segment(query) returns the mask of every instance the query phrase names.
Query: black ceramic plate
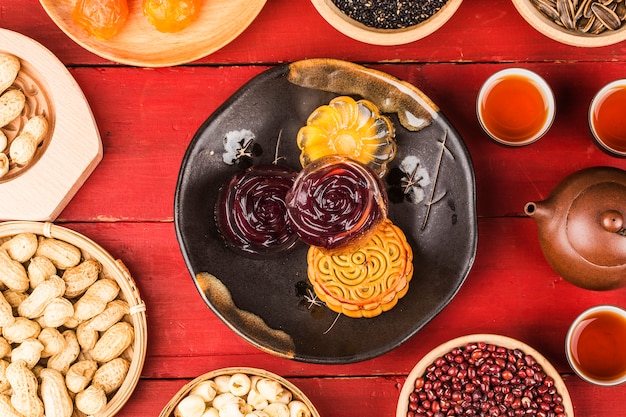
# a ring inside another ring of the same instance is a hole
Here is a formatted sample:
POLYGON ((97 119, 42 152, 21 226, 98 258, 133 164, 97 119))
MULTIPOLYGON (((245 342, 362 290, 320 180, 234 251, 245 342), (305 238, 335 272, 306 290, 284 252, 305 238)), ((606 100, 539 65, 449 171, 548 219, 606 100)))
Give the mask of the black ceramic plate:
POLYGON ((175 195, 175 221, 177 236, 184 258, 200 293, 208 305, 232 330, 257 347, 275 355, 311 363, 348 363, 369 359, 390 351, 414 335, 449 303, 462 285, 473 263, 477 244, 474 173, 469 154, 460 136, 431 100, 413 86, 381 72, 343 61, 319 59, 300 61, 275 67, 257 76, 239 90, 203 124, 191 142, 182 162, 175 195), (393 309, 374 318, 356 319, 334 313, 316 299, 307 278, 306 245, 302 244, 288 254, 265 260, 247 259, 227 249, 218 233, 213 215, 218 189, 236 173, 252 164, 280 163, 300 170, 299 153, 295 139, 297 132, 312 111, 340 94, 369 99, 391 118, 395 126, 398 151, 384 180, 390 200, 389 218, 405 232, 414 254, 414 275, 407 294, 393 309))

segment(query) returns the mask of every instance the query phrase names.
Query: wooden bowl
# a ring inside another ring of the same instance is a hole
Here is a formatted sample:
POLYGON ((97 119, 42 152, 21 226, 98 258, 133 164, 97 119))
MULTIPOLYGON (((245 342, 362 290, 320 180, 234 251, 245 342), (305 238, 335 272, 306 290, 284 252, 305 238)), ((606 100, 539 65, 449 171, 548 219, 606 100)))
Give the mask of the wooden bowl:
POLYGON ((173 417, 175 409, 182 400, 187 397, 190 392, 198 385, 203 382, 212 380, 217 377, 224 376, 231 376, 238 373, 242 373, 252 377, 266 378, 279 383, 282 387, 291 392, 293 400, 299 400, 309 409, 311 417, 320 417, 320 415, 311 402, 298 387, 281 377, 268 371, 260 369, 247 367, 232 367, 215 370, 201 375, 183 386, 168 403, 161 412, 159 417, 173 417))
MULTIPOLYGON (((118 390, 113 393, 104 409, 97 413, 97 417, 110 417, 116 414, 127 402, 134 390, 139 380, 144 364, 147 346, 147 327, 145 311, 145 305, 129 272, 122 261, 114 259, 111 255, 100 246, 88 238, 72 230, 46 222, 13 221, 0 223, 0 244, 9 238, 21 233, 30 233, 63 241, 73 245, 81 250, 84 258, 95 258, 102 264, 102 271, 100 276, 115 280, 121 289, 118 298, 127 302, 130 308, 129 313, 122 319, 132 324, 134 331, 134 343, 121 355, 130 361, 130 366, 124 381, 118 390)), ((71 417, 83 417, 86 415, 75 409, 71 417)))
POLYGON ((356 40, 366 43, 376 45, 399 45, 409 43, 423 38, 433 33, 447 22, 454 14, 461 4, 463 0, 448 0, 446 4, 436 13, 428 19, 422 22, 412 26, 400 29, 379 29, 367 26, 350 17, 336 6, 332 0, 311 0, 313 4, 321 16, 333 27, 345 35, 356 40))
POLYGON ((410 372, 402 388, 399 398, 396 411, 396 417, 406 417, 409 405, 409 397, 413 392, 417 378, 423 377, 429 367, 434 364, 437 359, 442 357, 456 348, 461 348, 471 343, 477 343, 481 342, 509 349, 519 349, 526 355, 532 356, 538 365, 540 365, 546 375, 554 378, 554 386, 562 397, 562 404, 568 417, 574 417, 574 412, 572 402, 566 386, 556 369, 537 351, 523 342, 505 336, 489 334, 472 334, 453 339, 438 346, 421 359, 410 372))
POLYGON ((616 30, 606 30, 601 33, 596 35, 568 29, 561 25, 557 24, 538 9, 532 0, 511 0, 520 14, 531 26, 544 35, 554 40, 567 45, 581 47, 599 47, 611 45, 622 41, 626 39, 626 24, 622 24, 620 28, 616 30))
POLYGON ((38 148, 32 161, 23 167, 11 163, 9 172, 0 179, 0 220, 53 221, 64 208, 100 162, 103 156, 101 139, 94 117, 82 91, 63 63, 47 49, 32 39, 16 32, 0 28, 0 53, 13 55, 19 59, 21 68, 16 80, 10 88, 21 89, 26 97, 26 105, 21 115, 2 130, 11 142, 30 117, 44 115, 48 121, 48 132, 38 148))
POLYGON ((82 47, 99 56, 123 64, 144 67, 162 67, 173 66, 190 62, 211 54, 229 43, 238 36, 251 24, 263 7, 267 0, 231 0, 223 2, 204 1, 198 17, 191 25, 179 32, 173 33, 160 33, 147 21, 142 11, 142 1, 128 1, 129 17, 122 31, 112 39, 104 41, 91 37, 73 22, 72 15, 75 0, 40 0, 41 4, 50 17, 63 32, 82 47))

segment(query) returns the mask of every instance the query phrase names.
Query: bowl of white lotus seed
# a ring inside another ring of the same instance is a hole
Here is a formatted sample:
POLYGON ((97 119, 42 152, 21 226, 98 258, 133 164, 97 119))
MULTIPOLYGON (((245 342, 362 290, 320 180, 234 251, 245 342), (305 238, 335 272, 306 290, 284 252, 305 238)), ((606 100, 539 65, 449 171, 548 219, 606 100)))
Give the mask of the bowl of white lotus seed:
POLYGON ((160 413, 159 417, 239 417, 243 416, 258 417, 280 416, 301 417, 320 417, 318 412, 310 401, 300 389, 282 377, 262 369, 242 367, 233 367, 215 370, 199 376, 182 387, 160 413))

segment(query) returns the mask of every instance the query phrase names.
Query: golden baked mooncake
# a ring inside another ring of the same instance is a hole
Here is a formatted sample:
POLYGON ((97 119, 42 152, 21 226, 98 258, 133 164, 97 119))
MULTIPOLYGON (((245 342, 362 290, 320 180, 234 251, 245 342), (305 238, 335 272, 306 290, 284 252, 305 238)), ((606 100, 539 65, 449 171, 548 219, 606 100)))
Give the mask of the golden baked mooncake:
POLYGON ((400 228, 394 225, 389 219, 385 219, 369 239, 348 250, 339 252, 329 252, 314 246, 310 247, 307 257, 308 265, 308 277, 316 294, 331 310, 353 318, 371 318, 391 309, 407 292, 413 273, 413 255, 412 250, 400 228))

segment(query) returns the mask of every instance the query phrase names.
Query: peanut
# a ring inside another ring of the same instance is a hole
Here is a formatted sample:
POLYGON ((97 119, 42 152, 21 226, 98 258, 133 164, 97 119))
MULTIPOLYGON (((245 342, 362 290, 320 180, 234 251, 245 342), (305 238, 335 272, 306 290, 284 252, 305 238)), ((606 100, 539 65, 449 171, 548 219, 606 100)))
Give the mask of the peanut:
POLYGON ((6 392, 10 388, 10 384, 6 378, 6 369, 9 363, 8 362, 4 360, 0 360, 0 393, 6 392))
POLYGON ((42 397, 46 417, 71 417, 73 413, 73 402, 66 387, 63 375, 57 370, 47 368, 41 371, 41 399, 42 397))
POLYGON ((21 343, 27 339, 32 338, 37 338, 41 330, 40 325, 36 322, 23 317, 16 317, 14 323, 8 326, 2 327, 2 336, 10 343, 21 343))
POLYGON ((14 236, 10 239, 2 244, 0 248, 6 250, 10 257, 14 260, 23 263, 29 260, 34 255, 38 245, 37 236, 32 233, 21 233, 14 236))
POLYGON ((0 280, 10 289, 17 291, 26 291, 29 287, 29 283, 25 268, 20 262, 14 261, 4 249, 0 249, 0 280))
POLYGON ((56 274, 57 272, 56 268, 52 262, 48 258, 41 256, 34 256, 30 261, 27 268, 28 277, 30 282, 30 289, 34 289, 41 283, 47 279, 51 276, 56 274))
POLYGON ((8 89, 0 97, 0 128, 6 126, 21 114, 25 105, 25 95, 18 89, 8 89))
POLYGON ((107 405, 107 398, 103 388, 92 385, 75 395, 75 405, 78 410, 88 415, 93 415, 101 411, 107 405))
MULTIPOLYGON (((0 178, 4 176, 8 173, 10 167, 10 163, 9 159, 6 154, 0 151, 0 178)), ((0 132, 0 138, 1 140, 3 136, 6 138, 2 132, 1 130, 0 132)))
POLYGON ((57 269, 63 270, 77 265, 81 260, 81 253, 79 249, 73 245, 63 241, 53 238, 47 238, 39 237, 39 244, 36 253, 37 256, 44 256, 51 260, 57 269))
POLYGON ((59 331, 57 328, 47 327, 43 328, 38 337, 38 340, 42 343, 43 347, 41 354, 41 358, 47 358, 61 352, 65 349, 66 345, 66 341, 63 335, 59 331))
POLYGON ((17 309, 22 302, 29 296, 25 292, 8 289, 2 293, 6 300, 11 306, 13 309, 17 309))
POLYGON ((20 70, 21 66, 19 59, 15 56, 11 54, 2 53, 4 54, 0 54, 0 94, 10 87, 13 83, 17 77, 20 70))
POLYGON ((134 339, 134 329, 132 325, 126 322, 119 322, 110 327, 107 331, 103 333, 91 352, 93 359, 101 363, 107 362, 121 355, 132 343, 134 339))
POLYGON ((82 294, 97 280, 102 269, 100 262, 95 259, 87 259, 76 266, 66 269, 62 276, 62 277, 66 284, 65 296, 68 298, 74 298, 82 294))
POLYGON ((15 409, 11 403, 9 395, 4 394, 0 394, 0 414, 4 417, 24 417, 15 409))
POLYGON ((0 358, 4 358, 7 357, 11 354, 12 348, 8 341, 2 337, 0 335, 0 358))
POLYGON ((23 317, 30 318, 35 318, 42 315, 47 305, 54 299, 61 296, 65 293, 65 282, 59 277, 53 274, 49 279, 38 285, 22 303, 18 306, 18 314, 23 317))
POLYGON ((66 374, 70 366, 78 357, 80 353, 80 346, 74 331, 72 330, 65 330, 62 334, 66 343, 65 349, 59 353, 52 356, 48 359, 47 366, 49 368, 55 369, 59 371, 63 374, 66 374))
POLYGON ((100 332, 104 332, 114 324, 120 321, 125 315, 129 313, 129 306, 127 302, 123 300, 117 299, 108 303, 104 311, 90 319, 88 323, 89 327, 100 332))
MULTIPOLYGON (((44 327, 59 327, 66 324, 69 319, 74 315, 74 306, 70 301, 61 297, 53 299, 45 308, 43 314, 39 319, 40 324, 44 327)), ((65 326, 68 327, 72 326, 65 326)))
POLYGON ((19 165, 26 165, 32 160, 36 152, 37 148, 43 140, 48 130, 48 123, 45 117, 41 115, 37 115, 28 120, 24 126, 20 134, 11 142, 9 150, 9 155, 12 161, 19 165))
POLYGON ((13 391, 11 398, 11 403, 15 409, 26 417, 43 417, 44 413, 43 403, 37 395, 38 385, 37 379, 33 372, 29 369, 24 361, 11 362, 7 367, 6 372, 6 377, 10 384, 13 391))
POLYGON ((111 279, 100 279, 90 286, 80 299, 74 304, 75 313, 75 317, 80 321, 88 320, 103 311, 108 303, 117 297, 120 289, 118 283, 111 279))
POLYGON ((76 331, 76 335, 79 343, 82 349, 88 351, 92 350, 95 346, 97 342, 99 337, 99 332, 89 326, 89 321, 81 323, 77 326, 76 331))
POLYGON ((6 299, 2 293, 0 293, 0 327, 4 327, 10 325, 15 321, 15 317, 13 315, 13 309, 9 302, 6 299))
POLYGON ((93 377, 92 385, 101 387, 107 395, 112 393, 120 387, 124 381, 130 367, 130 362, 125 359, 118 357, 100 366, 93 377))
POLYGON ((77 393, 84 390, 89 385, 98 369, 98 364, 92 360, 81 360, 74 363, 69 369, 65 377, 65 382, 70 392, 77 393))
POLYGON ((43 344, 37 339, 33 338, 30 338, 25 340, 12 350, 11 357, 12 362, 20 361, 24 361, 29 369, 32 369, 39 361, 41 357, 41 353, 44 348, 43 344))

